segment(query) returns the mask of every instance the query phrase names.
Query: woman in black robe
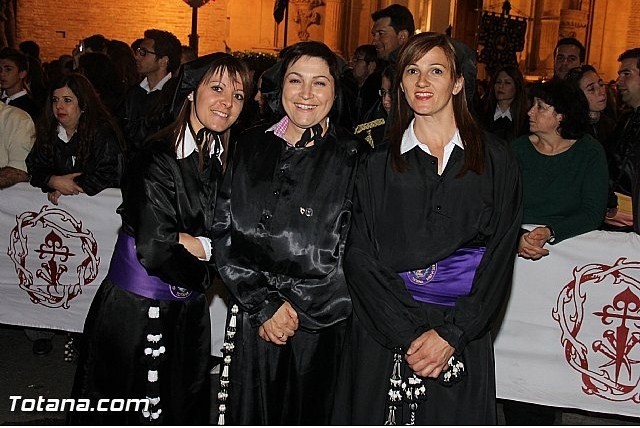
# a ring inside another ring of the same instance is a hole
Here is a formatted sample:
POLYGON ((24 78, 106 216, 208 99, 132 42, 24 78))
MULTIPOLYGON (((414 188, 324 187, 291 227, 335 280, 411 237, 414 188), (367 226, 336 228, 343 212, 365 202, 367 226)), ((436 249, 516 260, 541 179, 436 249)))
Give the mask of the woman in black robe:
POLYGON ((453 45, 445 35, 434 33, 422 33, 411 38, 399 54, 394 92, 394 116, 389 145, 377 148, 359 172, 354 199, 354 215, 345 257, 345 271, 353 304, 333 422, 343 424, 487 425, 496 423, 495 385, 493 351, 489 330, 490 322, 504 301, 511 278, 521 216, 521 197, 519 171, 516 161, 505 146, 479 130, 466 107, 464 84, 453 45))
POLYGON ((351 197, 360 153, 368 144, 335 125, 341 99, 337 58, 327 46, 318 42, 301 42, 283 51, 283 60, 262 77, 273 80, 279 89, 275 109, 282 119, 272 126, 262 126, 246 131, 238 140, 218 198, 215 220, 215 259, 221 277, 230 291, 231 298, 221 382, 219 423, 258 425, 324 425, 328 423, 336 380, 336 371, 344 337, 345 320, 351 314, 351 305, 342 268, 343 253, 350 221, 351 197))
POLYGON ((36 141, 26 160, 31 184, 46 193, 50 202, 56 205, 61 195, 76 195, 82 192, 92 197, 107 188, 119 188, 122 175, 124 144, 123 138, 119 129, 87 78, 77 73, 72 73, 54 82, 51 86, 43 113, 38 122, 36 141))
POLYGON ((215 269, 211 256, 210 235, 218 181, 222 174, 229 128, 239 116, 250 84, 248 70, 240 61, 227 54, 215 53, 185 64, 176 97, 186 97, 176 121, 141 151, 129 170, 123 190, 123 202, 119 210, 123 222, 107 276, 94 297, 84 327, 85 338, 72 392, 72 398, 91 399, 91 406, 97 406, 100 399, 150 399, 149 408, 115 412, 69 412, 70 423, 87 425, 156 423, 170 425, 207 424, 209 419, 209 378, 210 332, 208 303, 203 292, 211 285, 215 269))

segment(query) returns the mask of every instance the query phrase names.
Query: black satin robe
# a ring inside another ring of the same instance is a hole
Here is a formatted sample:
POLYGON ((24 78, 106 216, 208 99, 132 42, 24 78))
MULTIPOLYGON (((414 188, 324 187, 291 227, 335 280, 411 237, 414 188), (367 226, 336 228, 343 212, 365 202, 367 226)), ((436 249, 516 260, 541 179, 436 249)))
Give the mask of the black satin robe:
POLYGON ((215 257, 220 275, 231 293, 231 304, 239 304, 240 310, 230 373, 229 398, 225 417, 228 424, 272 425, 327 424, 335 385, 338 359, 343 343, 345 320, 351 313, 351 304, 342 268, 343 253, 351 215, 351 198, 360 153, 367 149, 367 143, 331 125, 323 140, 308 148, 292 148, 264 127, 254 128, 240 137, 219 194, 214 228, 216 244, 215 257), (299 330, 282 347, 266 342, 258 336, 258 327, 271 317, 285 301, 289 301, 299 316, 299 330))
MULTIPOLYGON (((92 302, 84 328, 84 339, 72 394, 73 398, 91 398, 95 404, 100 398, 141 398, 154 395, 148 391, 147 373, 150 368, 158 370, 161 416, 153 422, 169 425, 208 424, 210 387, 208 363, 210 352, 210 326, 208 305, 204 293, 189 301, 158 301, 127 292, 106 278, 92 302), (162 334, 162 342, 152 347, 165 345, 166 351, 151 368, 143 350, 148 346, 147 333, 162 334), (160 308, 160 325, 147 317, 151 306, 160 308)), ((185 232, 195 236, 208 236, 212 222, 218 180, 221 175, 221 166, 214 157, 209 169, 202 173, 198 171, 198 153, 194 152, 186 158, 177 160, 172 144, 157 141, 141 154, 130 169, 123 192, 123 202, 119 210, 123 220, 123 230, 135 238, 138 258, 147 271, 173 285, 199 292, 205 291, 210 285, 215 272, 213 261, 204 262, 191 255, 178 241, 178 232, 185 232)), ((93 425, 150 423, 138 412, 120 412, 84 413, 70 413, 70 423, 93 425)))
MULTIPOLYGON (((505 145, 487 136, 484 172, 480 175, 469 171, 463 177, 456 177, 464 161, 464 151, 456 146, 442 175, 437 175, 437 159, 416 147, 403 155, 410 166, 409 172, 400 173, 393 171, 387 146, 379 147, 369 158, 359 174, 354 199, 354 215, 345 257, 345 271, 354 308, 347 337, 333 423, 351 425, 381 425, 385 420, 394 349, 407 350, 413 340, 432 328, 454 348, 467 367, 467 375, 460 383, 446 387, 431 379, 426 380, 427 398, 418 408, 416 425, 483 425, 496 423, 493 348, 488 330, 490 322, 505 300, 511 280, 517 240, 522 215, 520 174, 517 163, 505 145), (458 299, 454 307, 416 302, 397 273, 426 267, 448 256, 461 247, 486 245, 486 251, 475 274, 470 295, 458 299)), ((408 423, 406 404, 396 419, 398 424, 408 423)), ((410 369, 404 364, 403 380, 409 375, 410 369)))
POLYGON ((74 180, 84 191, 88 196, 93 196, 106 188, 119 188, 123 169, 123 153, 115 133, 111 126, 106 123, 102 123, 97 126, 94 139, 86 159, 76 159, 75 164, 73 160, 78 154, 77 133, 66 143, 59 138, 57 134, 52 136, 48 141, 37 141, 25 161, 31 178, 30 182, 32 186, 41 188, 43 192, 50 192, 54 190, 47 184, 52 175, 64 175, 72 173, 81 172, 74 180))

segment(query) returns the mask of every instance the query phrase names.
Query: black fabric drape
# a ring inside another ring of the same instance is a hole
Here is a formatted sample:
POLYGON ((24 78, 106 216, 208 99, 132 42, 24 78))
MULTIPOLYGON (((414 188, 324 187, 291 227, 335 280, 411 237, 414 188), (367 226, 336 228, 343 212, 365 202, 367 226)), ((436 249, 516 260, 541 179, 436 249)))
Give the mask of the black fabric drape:
MULTIPOLYGON (((406 350, 412 341, 426 331, 433 329, 463 356, 466 364, 477 365, 483 373, 468 373, 474 380, 464 380, 458 384, 490 389, 495 387, 492 368, 487 372, 492 361, 491 345, 487 334, 490 322, 504 300, 510 285, 517 240, 522 215, 520 178, 517 163, 504 144, 487 135, 485 150, 485 171, 480 175, 470 172, 461 177, 456 177, 464 161, 464 151, 456 146, 442 175, 437 175, 437 159, 416 147, 404 155, 411 168, 406 173, 397 173, 392 168, 388 147, 380 147, 370 157, 357 179, 352 227, 345 258, 345 270, 354 307, 354 312, 347 341, 351 352, 346 352, 343 375, 351 378, 339 395, 340 409, 335 416, 338 423, 380 424, 383 409, 365 410, 370 400, 363 400, 354 394, 365 389, 374 402, 387 394, 393 349, 406 350), (459 298, 453 308, 416 302, 406 290, 404 283, 396 273, 424 268, 446 257, 462 246, 486 246, 486 251, 476 272, 470 296, 459 298), (385 379, 374 392, 369 381, 359 384, 360 380, 374 377, 385 379), (364 419, 350 419, 352 414, 361 414, 364 419)), ((444 399, 446 387, 430 382, 427 401, 433 400, 444 409, 455 404, 444 399)), ((485 391, 475 391, 480 395, 477 406, 489 409, 496 396, 487 396, 485 391)), ((490 423, 491 419, 470 419, 466 423, 490 423)), ((486 412, 470 408, 469 412, 486 416, 486 412)), ((420 424, 430 424, 430 419, 423 419, 420 424)))

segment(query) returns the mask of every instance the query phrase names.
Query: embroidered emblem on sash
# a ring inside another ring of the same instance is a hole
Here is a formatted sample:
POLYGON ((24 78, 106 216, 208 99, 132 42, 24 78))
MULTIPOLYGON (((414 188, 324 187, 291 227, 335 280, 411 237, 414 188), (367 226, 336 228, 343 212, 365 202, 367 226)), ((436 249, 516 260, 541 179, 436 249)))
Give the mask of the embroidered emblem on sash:
POLYGON ((190 296, 191 295, 191 291, 187 289, 175 286, 170 286, 170 291, 173 296, 177 298, 186 298, 190 296))
POLYGON ((424 285, 433 280, 436 274, 437 270, 437 263, 435 263, 425 269, 421 269, 413 271, 407 273, 407 278, 414 284, 420 285, 424 285))

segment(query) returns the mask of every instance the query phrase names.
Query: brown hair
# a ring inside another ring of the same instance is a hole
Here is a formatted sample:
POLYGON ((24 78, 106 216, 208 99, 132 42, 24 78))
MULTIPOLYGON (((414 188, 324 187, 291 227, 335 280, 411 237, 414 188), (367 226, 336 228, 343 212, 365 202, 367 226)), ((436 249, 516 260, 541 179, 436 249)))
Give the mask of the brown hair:
MULTIPOLYGON (((408 165, 400 153, 400 148, 403 135, 414 116, 414 112, 409 105, 401 89, 402 76, 409 65, 415 63, 434 48, 441 48, 448 60, 452 80, 462 78, 462 73, 454 47, 449 38, 445 34, 430 32, 424 32, 410 38, 400 51, 396 67, 396 77, 392 90, 394 94, 392 109, 393 118, 390 133, 391 152, 393 168, 400 173, 408 170, 408 165)), ((465 151, 464 164, 458 176, 464 175, 468 170, 481 174, 484 167, 484 160, 482 132, 469 111, 463 86, 458 94, 453 95, 453 105, 454 117, 465 151)))

